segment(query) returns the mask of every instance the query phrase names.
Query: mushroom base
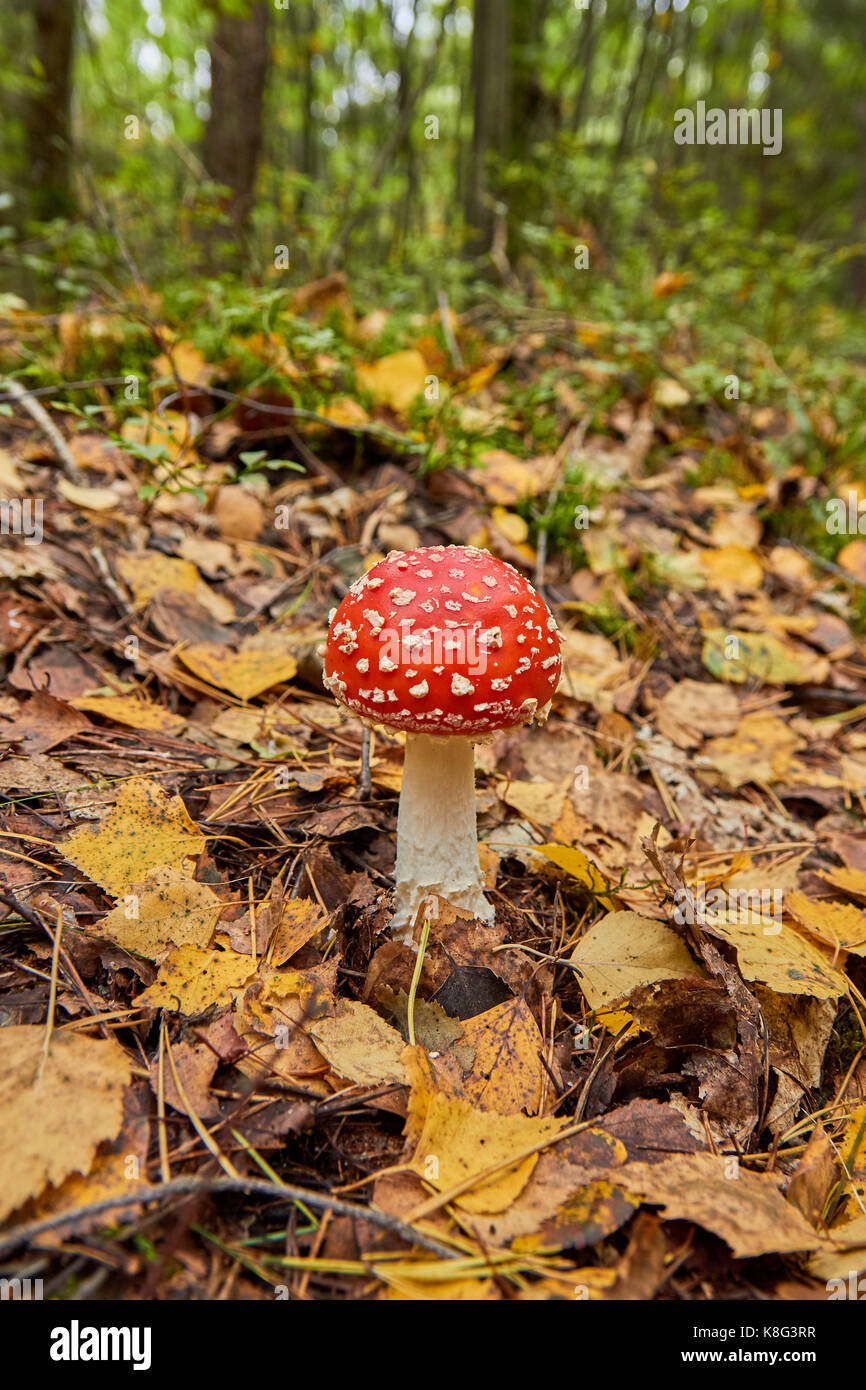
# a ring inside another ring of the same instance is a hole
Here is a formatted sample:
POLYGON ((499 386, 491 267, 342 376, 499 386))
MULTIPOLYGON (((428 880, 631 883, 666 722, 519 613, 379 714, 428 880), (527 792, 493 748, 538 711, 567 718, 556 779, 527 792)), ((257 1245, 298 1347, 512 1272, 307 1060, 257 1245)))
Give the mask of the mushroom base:
POLYGON ((423 734, 407 734, 403 777, 398 814, 395 907, 391 922, 392 930, 411 942, 415 923, 426 899, 437 895, 455 907, 490 924, 494 919, 494 909, 483 894, 477 843, 473 740, 459 736, 440 738, 423 734))

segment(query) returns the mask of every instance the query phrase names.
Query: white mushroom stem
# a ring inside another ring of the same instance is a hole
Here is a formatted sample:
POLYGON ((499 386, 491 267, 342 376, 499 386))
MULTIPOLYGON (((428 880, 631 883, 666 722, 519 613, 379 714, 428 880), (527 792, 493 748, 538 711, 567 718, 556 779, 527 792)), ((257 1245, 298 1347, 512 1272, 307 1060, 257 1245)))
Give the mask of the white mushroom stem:
POLYGON ((425 899, 437 895, 456 907, 486 922, 493 922, 494 910, 483 894, 477 843, 473 740, 460 736, 439 737, 412 733, 406 735, 405 758, 397 827, 396 888, 392 930, 403 930, 408 941, 425 899))

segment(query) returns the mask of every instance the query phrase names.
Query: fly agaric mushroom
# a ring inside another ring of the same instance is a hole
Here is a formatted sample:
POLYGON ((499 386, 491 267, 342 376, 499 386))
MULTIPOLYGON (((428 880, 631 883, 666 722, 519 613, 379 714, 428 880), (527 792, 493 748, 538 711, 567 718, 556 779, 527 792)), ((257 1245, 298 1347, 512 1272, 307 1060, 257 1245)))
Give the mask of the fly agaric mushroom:
POLYGON ((561 675, 560 639, 555 620, 543 600, 516 568, 472 546, 447 546, 391 553, 356 581, 331 616, 324 655, 324 684, 335 698, 367 723, 406 733, 405 759, 397 827, 396 888, 392 929, 412 928, 423 901, 433 894, 489 924, 495 912, 483 893, 477 844, 473 744, 498 731, 545 719, 561 675))

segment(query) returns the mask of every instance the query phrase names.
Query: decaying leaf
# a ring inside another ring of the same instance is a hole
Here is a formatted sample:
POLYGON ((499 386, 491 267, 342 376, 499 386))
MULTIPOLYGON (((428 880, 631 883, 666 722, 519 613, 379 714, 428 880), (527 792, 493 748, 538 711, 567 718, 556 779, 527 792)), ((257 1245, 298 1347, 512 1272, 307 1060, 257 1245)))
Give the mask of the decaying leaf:
POLYGON ((717 628, 705 631, 702 658, 707 669, 720 680, 741 684, 749 680, 778 685, 811 683, 820 684, 826 679, 829 669, 829 662, 804 648, 796 647, 771 634, 757 634, 746 631, 727 632, 723 629, 717 628))
POLYGON ((813 1251, 822 1248, 823 1240, 796 1209, 780 1193, 776 1176, 747 1170, 737 1159, 707 1154, 694 1154, 670 1157, 662 1164, 633 1163, 616 1170, 616 1182, 641 1200, 662 1207, 665 1218, 692 1221, 726 1240, 735 1258, 753 1257, 770 1252, 813 1251))
POLYGON ((124 1090, 130 1079, 129 1063, 123 1049, 115 1041, 56 1030, 44 1054, 45 1032, 43 1027, 10 1025, 0 1030, 0 1220, 49 1184, 58 1185, 72 1172, 88 1173, 100 1142, 116 1137, 122 1122, 124 1090))
POLYGON ((345 1000, 337 1004, 336 1016, 319 1018, 307 1027, 308 1034, 339 1075, 361 1084, 374 1086, 389 1082, 405 1084, 408 1078, 402 1055, 405 1045, 399 1033, 368 1006, 357 1001, 345 1000))
MULTIPOLYGON (((571 955, 571 962, 579 968, 578 982, 592 1009, 601 1009, 637 988, 655 981, 704 976, 704 968, 695 962, 681 938, 671 929, 634 911, 608 913, 581 938, 571 955)), ((608 1026, 615 1032, 628 1018, 617 1013, 605 1019, 608 1026)))
POLYGON ((174 872, 164 873, 156 872, 144 880, 139 893, 124 895, 126 899, 101 920, 97 928, 126 949, 152 960, 157 958, 168 946, 190 945, 204 949, 209 945, 224 905, 208 886, 174 872))

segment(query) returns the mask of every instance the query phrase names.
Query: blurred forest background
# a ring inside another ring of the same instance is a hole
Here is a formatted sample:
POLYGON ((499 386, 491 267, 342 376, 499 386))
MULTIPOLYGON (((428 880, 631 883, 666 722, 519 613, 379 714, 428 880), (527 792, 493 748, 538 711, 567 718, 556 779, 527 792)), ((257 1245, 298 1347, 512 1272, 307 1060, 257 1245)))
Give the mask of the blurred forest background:
MULTIPOLYGON (((469 312, 490 342, 557 325, 579 355, 602 345, 612 386, 591 382, 602 410, 622 388, 640 392, 677 353, 694 402, 717 398, 733 372, 744 398, 793 411, 796 425, 776 463, 815 468, 832 431, 843 463, 858 456, 866 439, 866 332, 866 54, 862 0, 476 0, 474 6, 438 0, 0 0, 2 147, 0 167, 0 312, 142 307, 144 294, 153 317, 178 325, 210 362, 225 360, 232 335, 277 329, 292 351, 331 351, 350 368, 354 354, 325 315, 313 343, 289 313, 299 286, 345 271, 358 316, 388 309, 379 334, 365 335, 373 357, 405 345, 410 316, 469 312), (723 108, 759 107, 782 112, 782 150, 676 143, 676 112, 700 102, 723 108), (815 426, 815 413, 833 404, 833 426, 815 426)), ((107 327, 98 351, 41 355, 37 343, 4 365, 24 380, 136 370, 152 360, 152 336, 138 356, 132 332, 119 353, 107 327)), ((263 362, 240 349, 232 360, 232 386, 262 383, 263 362)), ((316 406, 314 383, 294 381, 288 391, 295 403, 316 406)), ((536 407, 553 391, 543 377, 534 384, 536 407)))
POLYGON ((89 289, 121 266, 114 230, 125 236, 145 277, 161 286, 204 268, 273 279, 273 246, 287 244, 297 282, 339 267, 375 280, 390 295, 422 293, 417 284, 441 283, 451 292, 468 281, 497 236, 517 275, 570 303, 591 291, 572 271, 574 241, 589 240, 594 268, 612 293, 667 265, 699 272, 705 292, 741 303, 769 331, 819 288, 838 304, 862 303, 866 288, 866 60, 863 6, 852 0, 476 0, 474 8, 451 0, 208 0, 3 0, 0 9, 4 279, 12 290, 22 269, 38 274, 50 252, 64 267, 61 292, 89 289), (759 148, 691 147, 674 143, 674 112, 701 99, 714 106, 780 108, 784 117, 784 150, 768 158, 759 148))

